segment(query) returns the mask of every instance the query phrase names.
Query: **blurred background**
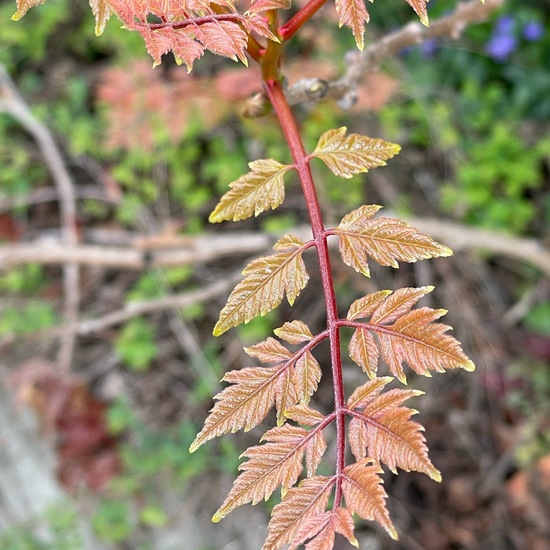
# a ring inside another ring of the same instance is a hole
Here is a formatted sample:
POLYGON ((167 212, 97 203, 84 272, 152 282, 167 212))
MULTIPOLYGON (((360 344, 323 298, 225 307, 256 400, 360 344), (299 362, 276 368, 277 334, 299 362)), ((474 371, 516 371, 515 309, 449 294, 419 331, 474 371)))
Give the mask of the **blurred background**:
MULTIPOLYGON (((217 525, 209 523, 236 476, 240 453, 273 424, 271 416, 253 431, 224 436, 189 456, 188 447, 207 414, 224 372, 251 363, 241 348, 265 338, 286 321, 298 318, 321 331, 325 318, 314 254, 307 257, 312 280, 292 309, 288 305, 216 339, 210 334, 219 312, 246 262, 268 251, 280 234, 308 223, 299 186, 288 179, 286 202, 275 211, 237 224, 209 225, 207 220, 220 195, 259 157, 291 161, 274 118, 246 119, 239 115, 259 86, 257 72, 207 54, 189 75, 169 57, 155 71, 139 37, 112 19, 103 35, 95 38, 93 17, 86 2, 51 0, 16 23, 10 21, 15 2, 0 0, 0 62, 4 69, 0 90, 0 550, 128 549, 133 550, 255 550, 261 547, 274 500, 237 510, 217 525)), ((406 48, 363 81, 355 103, 320 102, 296 107, 309 150, 325 130, 344 125, 351 131, 400 143, 403 151, 386 166, 344 182, 316 163, 315 175, 328 226, 360 204, 379 204, 456 250, 453 257, 401 266, 399 270, 373 268, 371 280, 363 278, 334 259, 334 274, 342 312, 359 295, 381 289, 435 284, 427 305, 450 310, 445 320, 477 366, 476 372, 408 378, 410 386, 427 392, 415 401, 435 466, 443 472, 442 485, 416 473, 386 477, 389 507, 401 541, 394 542, 372 524, 358 524, 356 535, 364 550, 542 550, 550 548, 550 105, 550 1, 509 0, 487 22, 467 28, 459 39, 442 38, 406 48)), ((285 72, 291 84, 304 77, 334 78, 344 73, 346 52, 355 48, 351 32, 339 30, 333 8, 327 6, 288 47, 285 72)), ((401 0, 370 3, 366 45, 415 18, 411 8, 401 0)), ((329 375, 324 378, 315 399, 322 411, 333 403, 329 375)), ((453 11, 456 1, 431 0, 431 20, 453 11)), ((349 388, 364 382, 364 374, 348 359, 345 378, 349 388)), ((328 373, 328 349, 320 345, 315 354, 328 373)))

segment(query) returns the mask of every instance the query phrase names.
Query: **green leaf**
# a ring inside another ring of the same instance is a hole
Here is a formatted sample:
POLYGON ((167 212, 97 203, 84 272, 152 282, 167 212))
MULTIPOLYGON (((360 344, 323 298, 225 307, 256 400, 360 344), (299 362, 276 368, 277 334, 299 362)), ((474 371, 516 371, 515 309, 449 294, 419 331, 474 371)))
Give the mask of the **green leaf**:
POLYGON ((242 176, 230 185, 231 190, 225 194, 209 217, 209 221, 213 223, 228 220, 237 221, 247 219, 253 215, 257 216, 265 210, 277 208, 284 200, 285 195, 283 175, 293 166, 281 164, 273 159, 252 161, 249 165, 252 171, 242 176))
POLYGON ((396 155, 400 150, 400 146, 380 139, 374 139, 356 134, 346 135, 347 127, 327 131, 320 138, 316 148, 310 157, 316 157, 323 161, 335 175, 348 179, 357 174, 366 172, 372 168, 386 165, 386 160, 396 155))

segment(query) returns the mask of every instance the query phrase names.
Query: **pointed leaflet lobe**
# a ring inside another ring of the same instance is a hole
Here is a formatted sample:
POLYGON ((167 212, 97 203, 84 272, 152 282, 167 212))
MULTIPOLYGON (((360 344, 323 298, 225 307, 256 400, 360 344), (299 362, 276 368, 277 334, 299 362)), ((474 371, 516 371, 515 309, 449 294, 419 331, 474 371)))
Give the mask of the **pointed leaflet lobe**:
POLYGON ((400 149, 398 145, 378 139, 374 139, 356 134, 345 135, 347 127, 327 131, 320 138, 316 148, 309 158, 316 157, 323 161, 335 175, 348 179, 357 174, 365 172, 372 168, 385 165, 385 161, 398 153, 400 149))
POLYGON ((274 332, 277 336, 291 344, 299 344, 313 339, 313 335, 307 325, 303 322, 299 320, 295 320, 293 321, 284 323, 282 327, 275 329, 274 332))
POLYGON ((256 316, 265 314, 279 306, 285 294, 291 306, 302 289, 306 286, 309 278, 302 257, 302 251, 303 243, 293 235, 285 235, 275 244, 274 249, 285 251, 274 255, 253 260, 243 271, 244 278, 242 282, 237 285, 229 297, 227 303, 220 313, 220 317, 213 330, 214 336, 219 336, 231 328, 243 323, 247 323, 256 316))
POLYGON ((319 411, 312 409, 307 405, 299 404, 285 411, 285 416, 290 419, 297 423, 308 426, 313 426, 321 422, 325 418, 319 411))
POLYGON ((349 354, 351 359, 362 368, 365 373, 371 378, 375 378, 380 352, 374 337, 370 332, 363 328, 357 328, 352 337, 349 346, 349 354))
POLYGON ((410 312, 398 319, 394 324, 378 331, 372 324, 369 328, 376 331, 384 360, 388 365, 393 374, 403 381, 405 377, 401 366, 404 361, 418 374, 429 376, 431 370, 442 373, 446 369, 462 368, 467 371, 472 371, 476 368, 473 363, 464 353, 458 341, 452 336, 445 334, 451 327, 445 324, 433 322, 447 312, 443 310, 433 310, 429 308, 422 308, 410 312))
POLYGON ((292 2, 291 0, 253 0, 251 8, 247 12, 247 14, 256 14, 261 13, 265 11, 282 9, 286 10, 290 9, 292 2))
POLYGON ((451 328, 444 324, 433 322, 445 314, 445 310, 434 310, 430 308, 421 308, 411 311, 411 307, 423 296, 434 288, 427 286, 416 288, 402 288, 387 296, 381 301, 378 296, 374 301, 378 304, 374 312, 370 307, 371 319, 357 328, 350 343, 350 354, 353 360, 363 368, 369 376, 376 376, 378 355, 373 346, 376 346, 393 375, 403 382, 406 380, 402 365, 405 361, 417 374, 430 376, 430 371, 442 372, 446 369, 462 368, 468 371, 474 370, 474 364, 464 353, 458 341, 445 333, 451 328), (369 333, 377 334, 375 339, 369 333))
POLYGON ((272 337, 268 337, 267 339, 255 345, 244 348, 244 351, 251 357, 253 357, 264 363, 277 363, 288 360, 292 357, 292 353, 285 347, 272 337))
POLYGON ((317 516, 324 513, 335 481, 335 477, 316 476, 303 480, 298 487, 290 489, 281 503, 275 506, 273 510, 271 520, 268 527, 269 534, 261 550, 280 550, 286 544, 290 544, 289 550, 295 550, 299 544, 295 540, 297 531, 317 516))
POLYGON ((303 544, 306 540, 311 539, 305 546, 305 550, 332 550, 334 543, 336 531, 345 536, 352 545, 358 547, 358 542, 354 535, 354 522, 350 511, 346 508, 338 507, 319 515, 312 517, 311 520, 301 526, 295 536, 295 545, 303 544))
POLYGON ((102 34, 109 19, 111 14, 110 6, 109 5, 108 0, 90 0, 90 5, 96 21, 95 32, 98 36, 102 34))
POLYGON ((365 0, 336 0, 336 10, 339 16, 339 25, 341 28, 344 24, 352 30, 358 49, 362 51, 364 48, 364 39, 365 25, 369 20, 369 16, 365 6, 365 0))
POLYGON ((407 2, 414 10, 420 18, 421 22, 428 27, 429 23, 427 9, 427 4, 430 0, 406 0, 407 2))
MULTIPOLYGON (((213 521, 219 521, 236 507, 249 502, 255 504, 263 499, 266 500, 281 485, 283 494, 295 484, 303 469, 303 458, 309 442, 316 440, 307 430, 287 424, 282 427, 272 428, 262 437, 267 443, 249 448, 241 455, 250 459, 238 467, 242 472, 235 481, 231 490, 225 501, 213 517, 213 521)), ((316 467, 325 449, 317 443, 312 464, 316 467)))
POLYGON ((208 440, 229 432, 234 432, 240 429, 249 430, 261 422, 275 403, 276 381, 285 369, 280 367, 252 367, 243 369, 231 371, 224 376, 224 380, 233 384, 223 390, 215 396, 216 402, 205 422, 204 427, 195 439, 190 448, 192 453, 208 440))
POLYGON ((384 528, 393 539, 397 539, 397 533, 391 521, 385 502, 387 495, 382 486, 382 480, 379 475, 381 471, 378 465, 372 463, 372 459, 366 459, 346 467, 343 472, 342 488, 347 508, 352 512, 367 520, 375 520, 384 528))
POLYGON ((321 368, 318 362, 310 351, 306 351, 296 362, 295 371, 299 402, 303 404, 308 404, 312 395, 317 389, 319 381, 321 380, 322 374, 321 368))
POLYGON ((38 5, 42 4, 47 0, 17 0, 16 7, 17 5, 17 12, 13 15, 11 19, 15 21, 19 21, 27 12, 31 8, 38 5))
POLYGON ((407 471, 420 471, 436 481, 441 481, 441 475, 428 458, 428 450, 422 433, 423 427, 419 424, 410 420, 411 415, 416 413, 415 410, 401 406, 406 399, 423 394, 419 391, 394 389, 381 394, 382 387, 387 383, 388 377, 382 385, 377 379, 368 382, 356 390, 348 403, 356 404, 353 410, 363 409, 360 417, 354 416, 350 422, 348 437, 352 451, 358 461, 367 456, 375 460, 385 463, 394 474, 397 467, 407 471))
POLYGON ((369 317, 377 309, 380 304, 392 291, 388 290, 382 290, 365 296, 354 301, 349 308, 347 315, 347 319, 352 320, 369 317))
POLYGON ((255 161, 250 163, 251 172, 244 175, 229 185, 231 190, 224 194, 209 218, 209 222, 220 222, 226 220, 237 221, 247 219, 253 215, 257 216, 263 211, 276 208, 283 202, 285 197, 283 176, 292 166, 280 164, 272 159, 255 161))
POLYGON ((423 259, 452 255, 452 250, 436 242, 430 237, 421 233, 401 220, 386 217, 374 218, 374 214, 381 207, 374 205, 367 205, 353 211, 344 217, 338 227, 334 229, 333 233, 339 236, 339 250, 343 262, 368 277, 370 273, 367 262, 369 256, 382 266, 398 267, 398 261, 413 262, 423 259))

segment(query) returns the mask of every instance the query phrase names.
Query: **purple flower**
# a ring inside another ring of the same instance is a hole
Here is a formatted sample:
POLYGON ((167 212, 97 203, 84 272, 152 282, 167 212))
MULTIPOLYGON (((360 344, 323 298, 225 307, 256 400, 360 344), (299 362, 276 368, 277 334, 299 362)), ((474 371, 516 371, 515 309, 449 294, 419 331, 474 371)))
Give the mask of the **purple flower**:
POLYGON ((513 16, 509 15, 504 15, 497 19, 495 27, 495 34, 510 34, 514 31, 515 22, 513 16))
POLYGON ((544 33, 544 28, 542 24, 537 21, 533 20, 526 23, 523 28, 523 37, 528 41, 538 41, 543 37, 544 33))
POLYGON ((423 58, 427 59, 432 58, 435 54, 437 50, 438 45, 438 41, 434 38, 430 38, 421 44, 420 50, 423 58))
POLYGON ((517 40, 512 34, 494 34, 486 45, 486 53, 494 59, 498 61, 506 61, 515 50, 517 45, 517 40))
POLYGON ((494 59, 498 61, 506 61, 515 50, 517 46, 517 41, 515 35, 515 21, 512 15, 505 15, 497 19, 492 35, 486 46, 486 52, 494 59))

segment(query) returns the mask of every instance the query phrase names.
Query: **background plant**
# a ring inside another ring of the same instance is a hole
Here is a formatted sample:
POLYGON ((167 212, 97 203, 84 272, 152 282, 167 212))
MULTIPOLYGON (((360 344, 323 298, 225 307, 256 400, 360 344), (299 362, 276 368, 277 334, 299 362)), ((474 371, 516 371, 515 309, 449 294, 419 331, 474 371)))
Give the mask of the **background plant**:
MULTIPOLYGON (((313 150, 314 147, 317 140, 317 136, 319 136, 326 127, 331 127, 329 126, 324 126, 323 128, 322 124, 317 132, 312 132, 312 135, 310 143, 309 150, 313 150)), ((139 201, 143 200, 140 198, 139 200, 134 203, 138 206, 138 208, 134 207, 133 211, 131 208, 127 210, 128 213, 125 219, 128 220, 128 223, 131 223, 132 218, 135 214, 135 213, 139 211, 139 201)), ((285 154, 278 153, 274 152, 267 155, 265 156, 273 156, 273 157, 282 159, 284 155, 285 154)), ((238 171, 233 177, 229 177, 225 179, 225 182, 233 180, 238 176, 238 171)), ((138 171, 135 172, 140 175, 141 175, 142 172, 140 171, 138 166, 138 171)), ((128 176, 128 182, 130 182, 130 184, 132 179, 131 174, 129 178, 128 176)), ((143 193, 142 197, 148 197, 147 193, 143 193)), ((158 199, 158 195, 157 197, 153 196, 151 196, 153 200, 154 200, 158 199)), ((223 162, 219 162, 219 166, 223 166, 223 162)), ((353 298, 354 297, 350 296, 349 300, 350 302, 353 298)), ((288 317, 288 307, 286 310, 286 314, 288 317)), ((404 273, 408 273, 407 269, 404 273)), ((276 324, 272 326, 279 326, 276 324)), ((276 132, 272 132, 273 135, 276 132)), ((148 188, 151 188, 150 184, 148 188)), ((221 176, 219 179, 222 180, 221 176)), ((237 166, 237 170, 239 169, 237 166)), ((222 182, 220 181, 220 183, 224 183, 222 182)), ((391 168, 391 164, 390 167, 388 168, 391 168)), ((285 313, 282 314, 285 315, 285 313)))

